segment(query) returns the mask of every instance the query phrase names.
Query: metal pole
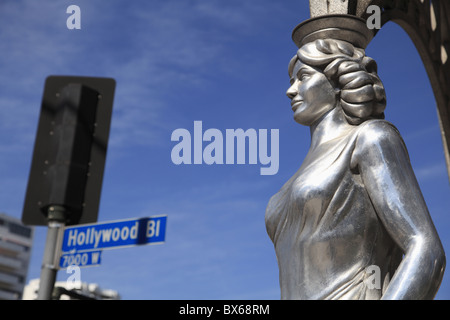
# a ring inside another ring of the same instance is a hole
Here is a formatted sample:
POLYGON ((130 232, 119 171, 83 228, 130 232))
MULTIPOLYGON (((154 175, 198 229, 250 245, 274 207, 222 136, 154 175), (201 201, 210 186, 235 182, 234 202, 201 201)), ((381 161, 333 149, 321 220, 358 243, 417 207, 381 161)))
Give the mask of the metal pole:
POLYGON ((52 298, 52 294, 57 274, 59 262, 58 259, 61 246, 61 238, 65 224, 66 209, 63 206, 50 206, 48 210, 48 228, 45 248, 42 265, 38 296, 38 300, 49 300, 52 298))

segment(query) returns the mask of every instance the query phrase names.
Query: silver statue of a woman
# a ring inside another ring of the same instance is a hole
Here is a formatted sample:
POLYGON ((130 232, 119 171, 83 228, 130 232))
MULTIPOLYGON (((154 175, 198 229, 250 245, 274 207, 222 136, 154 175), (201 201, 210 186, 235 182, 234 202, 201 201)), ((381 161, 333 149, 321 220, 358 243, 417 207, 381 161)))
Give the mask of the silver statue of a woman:
POLYGON ((311 137, 310 149, 300 168, 270 200, 266 212, 266 228, 275 248, 278 263, 282 299, 433 299, 439 287, 445 266, 445 257, 443 249, 412 169, 405 145, 397 129, 383 118, 386 102, 384 88, 378 76, 375 60, 365 56, 364 45, 347 34, 362 28, 361 22, 349 21, 359 27, 348 26, 344 32, 322 32, 323 26, 314 27, 298 40, 299 50, 289 64, 291 87, 287 90, 296 122, 310 127, 311 137), (379 287, 367 280, 373 276, 370 267, 377 271, 380 279, 379 287))

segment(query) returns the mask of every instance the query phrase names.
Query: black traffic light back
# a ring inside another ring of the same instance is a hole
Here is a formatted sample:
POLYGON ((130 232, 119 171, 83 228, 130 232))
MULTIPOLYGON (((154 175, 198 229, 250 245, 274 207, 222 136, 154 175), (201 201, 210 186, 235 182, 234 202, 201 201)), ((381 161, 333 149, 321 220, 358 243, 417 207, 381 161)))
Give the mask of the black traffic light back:
POLYGON ((109 132, 115 86, 115 80, 108 78, 76 77, 50 76, 46 81, 27 190, 22 217, 23 223, 31 225, 47 225, 47 213, 49 207, 55 205, 64 207, 66 211, 66 225, 97 222, 98 211, 109 132))

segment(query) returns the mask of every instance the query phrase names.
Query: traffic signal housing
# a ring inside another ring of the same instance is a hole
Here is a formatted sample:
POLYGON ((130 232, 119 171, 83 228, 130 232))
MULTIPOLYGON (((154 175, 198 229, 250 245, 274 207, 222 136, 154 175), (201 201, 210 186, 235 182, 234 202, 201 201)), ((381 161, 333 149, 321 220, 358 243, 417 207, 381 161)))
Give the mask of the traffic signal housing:
POLYGON ((115 86, 115 80, 110 78, 79 77, 63 76, 51 76, 46 79, 32 161, 22 216, 22 221, 29 225, 47 225, 49 208, 54 206, 63 207, 65 212, 64 222, 68 225, 97 222, 97 218, 106 157, 115 86))

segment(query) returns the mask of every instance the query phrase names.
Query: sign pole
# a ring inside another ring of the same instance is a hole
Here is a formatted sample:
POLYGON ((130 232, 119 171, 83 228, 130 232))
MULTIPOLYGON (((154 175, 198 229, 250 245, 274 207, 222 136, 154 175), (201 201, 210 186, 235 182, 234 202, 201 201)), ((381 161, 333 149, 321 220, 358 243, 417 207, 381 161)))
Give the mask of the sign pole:
POLYGON ((51 299, 58 269, 65 224, 72 225, 97 221, 98 211, 109 133, 115 85, 115 80, 110 78, 51 76, 46 79, 32 161, 22 216, 22 223, 30 225, 48 225, 48 230, 42 265, 38 299, 43 300, 51 299))
POLYGON ((54 286, 59 266, 59 256, 61 245, 62 236, 64 231, 65 224, 66 210, 64 207, 55 205, 48 208, 48 228, 46 241, 42 265, 38 296, 38 300, 51 300, 54 286))

